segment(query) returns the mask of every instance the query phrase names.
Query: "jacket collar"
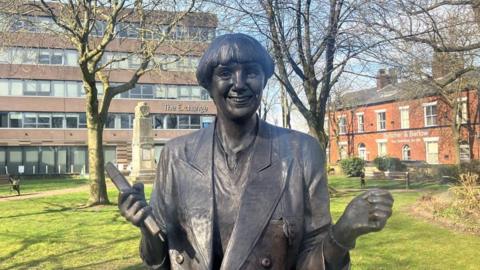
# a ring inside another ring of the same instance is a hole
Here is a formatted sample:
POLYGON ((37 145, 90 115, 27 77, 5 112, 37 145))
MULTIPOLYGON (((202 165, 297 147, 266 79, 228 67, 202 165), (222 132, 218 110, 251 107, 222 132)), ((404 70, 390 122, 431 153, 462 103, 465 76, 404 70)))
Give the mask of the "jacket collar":
MULTIPOLYGON (((212 169, 213 147, 215 123, 200 131, 200 134, 194 142, 193 146, 195 150, 189 155, 187 157, 189 163, 204 175, 210 175, 212 169)), ((259 123, 257 137, 255 141, 252 168, 255 171, 260 171, 270 166, 272 159, 272 151, 271 128, 269 124, 259 118, 258 117, 259 123)), ((185 147, 192 147, 192 145, 188 145, 185 147)), ((188 149, 186 149, 186 153, 188 153, 188 149)))

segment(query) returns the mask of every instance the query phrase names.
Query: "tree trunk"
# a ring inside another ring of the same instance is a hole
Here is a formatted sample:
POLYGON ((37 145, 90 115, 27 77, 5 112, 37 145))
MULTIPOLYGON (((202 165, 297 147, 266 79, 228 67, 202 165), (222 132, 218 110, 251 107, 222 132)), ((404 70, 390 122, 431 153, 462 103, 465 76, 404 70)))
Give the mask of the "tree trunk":
POLYGON ((286 95, 286 90, 285 90, 283 85, 281 85, 281 99, 282 119, 282 124, 284 128, 286 128, 291 129, 290 114, 290 109, 286 95))
POLYGON ((96 205, 102 205, 109 204, 109 202, 105 180, 104 165, 104 158, 102 141, 103 137, 103 125, 97 122, 95 123, 89 123, 88 128, 88 148, 89 170, 90 192, 88 203, 89 206, 96 205))

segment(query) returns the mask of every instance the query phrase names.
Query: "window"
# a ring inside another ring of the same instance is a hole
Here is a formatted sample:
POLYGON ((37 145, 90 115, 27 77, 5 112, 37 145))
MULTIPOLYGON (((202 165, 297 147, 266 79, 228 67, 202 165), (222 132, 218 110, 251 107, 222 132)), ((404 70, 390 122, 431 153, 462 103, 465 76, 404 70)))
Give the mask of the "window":
POLYGON ((347 132, 347 128, 346 117, 344 116, 340 116, 338 123, 339 129, 339 134, 346 134, 347 132))
POLYGON ((403 107, 400 107, 400 119, 401 129, 408 129, 409 127, 409 107, 407 106, 403 107))
POLYGON ((376 141, 377 143, 377 156, 387 156, 387 141, 384 139, 380 139, 376 141))
POLYGON ((386 130, 386 112, 384 111, 376 111, 377 117, 377 131, 382 131, 386 130))
POLYGON ((52 128, 64 128, 64 123, 65 115, 60 113, 56 114, 52 114, 52 128))
POLYGON ((360 132, 364 132, 364 114, 362 113, 357 113, 357 132, 362 133, 360 132))
POLYGON ((154 115, 153 119, 154 123, 154 129, 163 129, 164 127, 164 118, 166 118, 162 115, 154 115))
POLYGON ((8 96, 9 94, 9 81, 5 79, 0 79, 0 96, 8 96))
POLYGON ((39 113, 37 117, 37 127, 40 128, 50 128, 51 126, 50 122, 51 120, 51 114, 49 113, 39 113))
POLYGON ((430 103, 424 104, 424 118, 425 126, 427 127, 432 126, 436 126, 437 124, 437 105, 435 101, 434 103, 430 103))
POLYGON ((468 143, 469 142, 462 141, 459 146, 459 157, 460 161, 465 162, 466 162, 470 161, 471 157, 470 156, 470 147, 468 143))
POLYGON ((437 164, 439 163, 438 156, 438 138, 424 138, 426 151, 426 162, 430 164, 437 164))
POLYGON ((78 128, 78 114, 67 114, 65 115, 66 121, 66 127, 69 128, 78 128))
POLYGON ((176 129, 178 128, 177 121, 177 116, 175 115, 167 115, 166 117, 167 125, 167 129, 176 129))
POLYGON ((364 160, 367 160, 367 156, 366 147, 364 143, 360 143, 358 146, 358 157, 364 160))
POLYGON ((339 151, 340 157, 338 157, 342 160, 348 158, 348 152, 347 148, 348 144, 347 142, 339 142, 339 151))
POLYGON ((131 117, 129 114, 121 114, 120 117, 120 128, 124 129, 128 129, 132 128, 131 117))
POLYGON ((24 114, 23 123, 23 127, 26 128, 36 128, 37 116, 37 114, 35 113, 26 113, 24 114))
POLYGON ((9 115, 9 127, 14 128, 21 128, 22 126, 22 113, 16 112, 11 112, 9 115))
POLYGON ((409 145, 404 145, 402 148, 402 160, 410 160, 411 158, 411 151, 409 145))
POLYGON ((466 97, 464 98, 459 98, 457 101, 457 110, 456 122, 459 124, 465 124, 468 122, 468 118, 467 101, 466 97))
POLYGON ((7 128, 8 126, 8 113, 6 112, 0 112, 0 128, 7 128))

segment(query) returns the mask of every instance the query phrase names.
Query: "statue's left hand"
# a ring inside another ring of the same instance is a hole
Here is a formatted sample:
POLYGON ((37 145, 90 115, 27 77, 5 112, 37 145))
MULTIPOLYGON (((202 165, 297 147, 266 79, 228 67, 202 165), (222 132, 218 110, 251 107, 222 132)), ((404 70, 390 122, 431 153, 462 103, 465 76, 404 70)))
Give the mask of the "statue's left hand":
POLYGON ((364 234, 382 230, 386 224, 387 220, 392 214, 393 198, 389 191, 384 190, 374 189, 363 193, 353 199, 346 208, 343 214, 334 226, 332 230, 334 239, 344 246, 354 248, 356 238, 364 234))

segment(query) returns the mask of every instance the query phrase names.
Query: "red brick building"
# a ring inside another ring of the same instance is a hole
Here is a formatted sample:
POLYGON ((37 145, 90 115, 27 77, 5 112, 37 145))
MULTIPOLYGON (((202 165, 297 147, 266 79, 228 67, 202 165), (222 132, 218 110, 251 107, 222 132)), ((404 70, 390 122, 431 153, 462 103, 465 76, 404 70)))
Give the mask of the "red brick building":
MULTIPOLYGON (((0 174, 15 174, 21 166, 25 174, 47 174, 80 173, 88 171, 86 118, 85 111, 85 99, 82 86, 82 77, 77 62, 77 52, 74 47, 46 31, 47 27, 55 27, 51 18, 39 16, 26 15, 18 18, 7 32, 7 36, 12 36, 0 51, 0 174)), ((158 155, 164 143, 171 138, 191 132, 212 122, 216 113, 216 109, 206 90, 198 85, 195 78, 195 71, 200 57, 210 41, 215 37, 217 22, 216 15, 205 13, 193 13, 183 19, 169 35, 169 39, 159 48, 157 58, 167 60, 160 70, 143 75, 134 88, 114 98, 111 104, 104 134, 104 148, 106 161, 113 161, 125 169, 131 161, 131 144, 134 110, 138 102, 145 102, 150 106, 154 131, 155 154, 158 155), (170 61, 181 54, 180 61, 170 61), (188 50, 187 55, 181 53, 188 50)), ((104 57, 126 58, 111 66, 110 79, 112 84, 127 82, 139 64, 139 60, 132 52, 138 48, 140 32, 135 22, 123 22, 117 29, 117 38, 108 47, 104 57)), ((99 20, 92 35, 102 35, 105 27, 99 20)), ((103 91, 99 82, 99 91, 103 91)))
POLYGON ((360 157, 370 161, 379 156, 387 156, 396 157, 402 160, 412 160, 425 161, 431 164, 451 164, 461 161, 467 161, 480 158, 480 139, 478 98, 476 89, 465 88, 456 95, 452 93, 453 98, 457 100, 452 107, 434 91, 432 87, 421 83, 407 82, 397 83, 392 71, 379 70, 377 77, 377 87, 345 94, 328 115, 328 131, 330 138, 328 150, 328 158, 331 163, 350 156, 360 157), (457 140, 452 126, 454 116, 459 126, 457 140), (457 114, 452 114, 453 110, 457 110, 457 114))

